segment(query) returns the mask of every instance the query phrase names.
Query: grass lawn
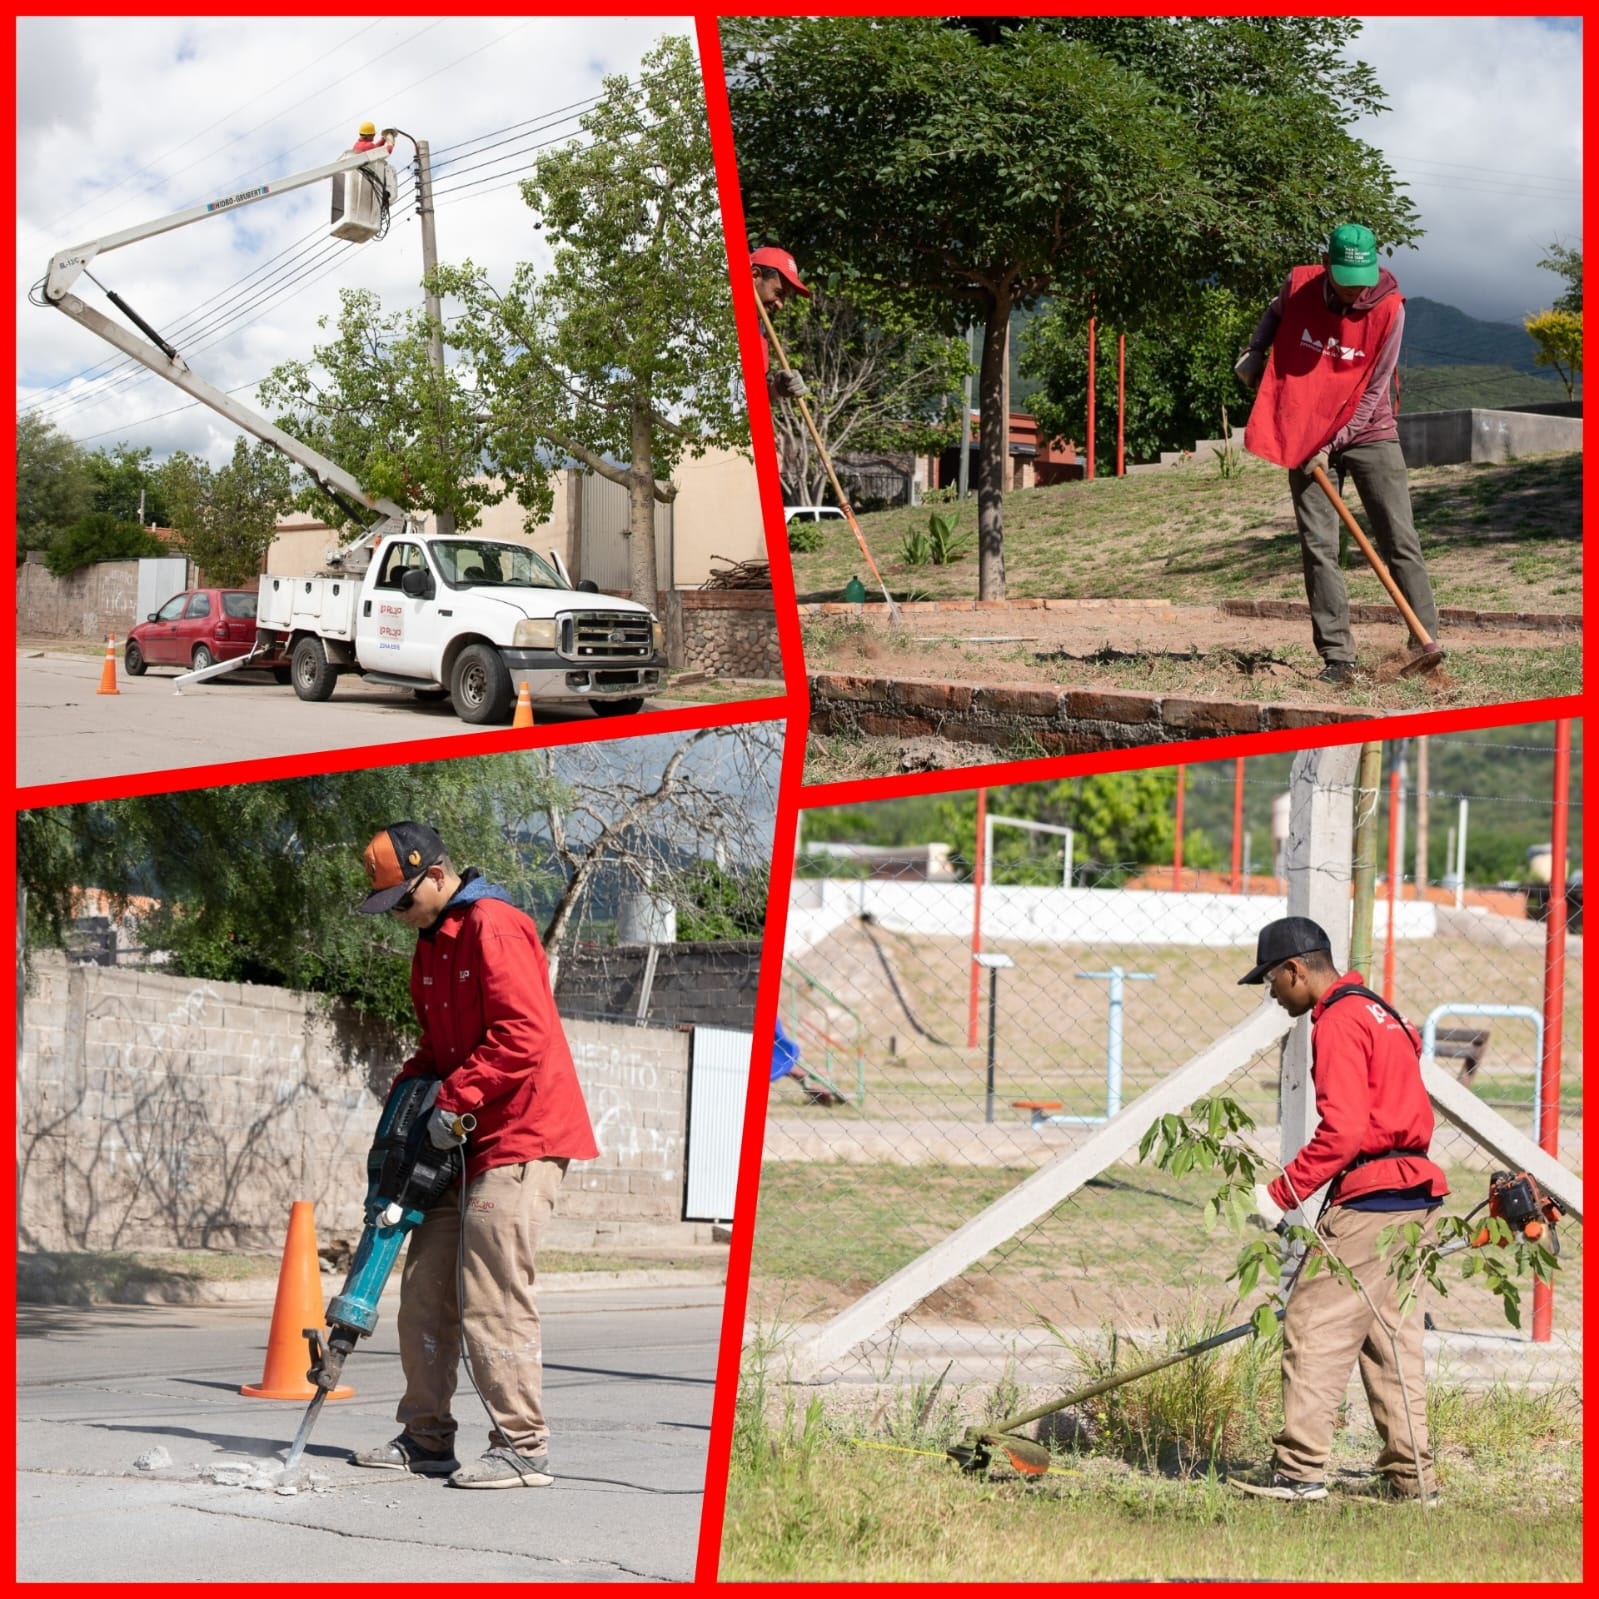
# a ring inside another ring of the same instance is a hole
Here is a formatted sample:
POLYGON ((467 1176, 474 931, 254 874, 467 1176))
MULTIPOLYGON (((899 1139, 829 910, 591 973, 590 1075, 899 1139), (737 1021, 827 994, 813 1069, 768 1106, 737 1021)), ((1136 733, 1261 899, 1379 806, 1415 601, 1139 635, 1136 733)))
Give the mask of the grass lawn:
MULTIPOLYGON (((1010 597, 1164 598, 1181 605, 1235 598, 1303 600, 1303 582, 1285 473, 1259 463, 1224 479, 1213 465, 1194 463, 1159 472, 1009 492, 1004 499, 1006 590, 1010 597)), ((1440 606, 1574 612, 1581 609, 1581 455, 1567 452, 1510 462, 1412 469, 1413 513, 1440 606)), ((889 510, 859 519, 886 581, 897 598, 970 598, 976 595, 975 498, 961 504, 889 510), (931 509, 953 518, 968 547, 961 559, 947 566, 909 565, 902 554, 906 534, 925 529, 931 509)), ((792 556, 799 600, 838 600, 851 575, 869 579, 847 525, 825 523, 822 549, 792 556)), ((1377 579, 1351 549, 1347 569, 1351 600, 1357 603, 1387 603, 1377 579)), ((1352 483, 1346 499, 1362 515, 1352 483)))
MULTIPOLYGON (((1249 1498, 1226 1486, 1205 1462, 1185 1477, 1130 1463, 1113 1451, 1058 1455, 1056 1468, 1043 1478, 986 1480, 961 1474, 941 1455, 945 1440, 933 1432, 867 1439, 823 1416, 819 1400, 802 1416, 769 1417, 762 1382, 747 1376, 735 1438, 719 1577, 723 1580, 1062 1582, 1126 1579, 1266 1579, 1300 1581, 1580 1581, 1582 1543, 1581 1410, 1570 1390, 1536 1396, 1505 1389, 1474 1397, 1434 1386, 1429 1406, 1442 1502, 1434 1508, 1367 1502, 1346 1491, 1375 1451, 1375 1436, 1349 1426, 1335 1442, 1328 1500, 1298 1505, 1249 1498)), ((1244 1444, 1264 1459, 1269 1417, 1259 1416, 1244 1444)))

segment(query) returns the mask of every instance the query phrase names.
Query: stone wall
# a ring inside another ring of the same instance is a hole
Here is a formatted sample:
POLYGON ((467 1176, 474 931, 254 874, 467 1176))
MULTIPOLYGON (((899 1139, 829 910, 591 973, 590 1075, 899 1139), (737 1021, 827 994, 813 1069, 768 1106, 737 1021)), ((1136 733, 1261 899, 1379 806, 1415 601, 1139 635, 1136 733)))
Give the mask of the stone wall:
MULTIPOLYGON (((24 1004, 18 1093, 19 1249, 279 1248, 292 1201, 313 1201, 320 1240, 358 1235, 365 1189, 364 1162, 385 1093, 405 1049, 387 1029, 363 1028, 341 1010, 325 1011, 315 997, 251 985, 197 981, 156 972, 69 965, 59 953, 38 956, 24 1004)), ((689 1034, 657 1026, 621 1027, 573 1019, 566 1027, 601 1149, 600 1159, 572 1166, 547 1240, 556 1247, 682 1237, 689 1034)))
POLYGON ((672 599, 681 617, 681 658, 672 664, 718 676, 754 679, 781 679, 783 675, 773 596, 771 590, 679 590, 672 599))
MULTIPOLYGON (((646 1020, 653 1028, 701 1025, 744 1030, 752 1029, 761 952, 760 940, 736 942, 683 942, 659 946, 652 978, 646 1020)), ((648 946, 580 946, 562 953, 559 974, 559 1000, 563 1017, 631 1022, 637 1013, 649 955, 648 946)))
POLYGON ((42 552, 33 552, 17 569, 17 635, 23 637, 103 641, 111 634, 122 640, 137 620, 138 560, 97 562, 59 579, 44 566, 42 552))

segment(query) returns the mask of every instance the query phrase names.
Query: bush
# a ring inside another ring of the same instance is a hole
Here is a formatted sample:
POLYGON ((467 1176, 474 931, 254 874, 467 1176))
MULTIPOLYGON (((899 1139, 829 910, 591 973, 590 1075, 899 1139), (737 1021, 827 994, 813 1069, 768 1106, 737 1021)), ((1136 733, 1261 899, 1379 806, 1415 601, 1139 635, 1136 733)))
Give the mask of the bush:
POLYGON ((92 512, 62 531, 49 545, 46 556, 46 567, 56 577, 65 577, 94 562, 155 556, 167 553, 166 546, 141 524, 121 520, 106 512, 92 512))
POLYGON ((823 531, 820 523, 796 517, 788 523, 788 547, 792 553, 814 553, 822 548, 824 541, 823 531))

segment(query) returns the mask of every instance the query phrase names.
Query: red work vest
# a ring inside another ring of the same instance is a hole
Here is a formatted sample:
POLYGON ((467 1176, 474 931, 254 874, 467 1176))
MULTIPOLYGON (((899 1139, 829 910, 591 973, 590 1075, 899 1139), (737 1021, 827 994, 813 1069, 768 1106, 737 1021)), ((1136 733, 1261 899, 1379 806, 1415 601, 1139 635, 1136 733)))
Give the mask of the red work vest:
POLYGON ((1281 319, 1245 431, 1245 446, 1252 454, 1286 468, 1298 468, 1336 436, 1355 411, 1366 388, 1373 364, 1386 339, 1403 297, 1393 292, 1359 315, 1327 309, 1321 266, 1293 268, 1281 319))

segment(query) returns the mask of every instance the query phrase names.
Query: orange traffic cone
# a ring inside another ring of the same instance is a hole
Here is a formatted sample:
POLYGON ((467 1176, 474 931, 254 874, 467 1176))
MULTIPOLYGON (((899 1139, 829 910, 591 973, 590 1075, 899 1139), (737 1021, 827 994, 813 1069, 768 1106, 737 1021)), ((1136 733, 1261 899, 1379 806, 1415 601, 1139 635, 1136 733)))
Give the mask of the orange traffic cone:
POLYGON ((114 634, 108 637, 107 649, 102 670, 102 676, 97 693, 115 695, 119 693, 116 677, 114 634))
POLYGON ((512 724, 513 729, 531 728, 534 723, 529 686, 525 680, 519 686, 518 697, 512 724))
MULTIPOLYGON (((239 1392, 245 1396, 308 1402, 318 1391, 304 1376, 310 1360, 305 1328, 326 1329, 312 1203, 298 1200, 292 1206, 287 1237, 281 1265, 263 1375, 259 1384, 242 1386, 239 1392)), ((339 1386, 328 1393, 329 1400, 351 1397, 354 1388, 339 1386)))

